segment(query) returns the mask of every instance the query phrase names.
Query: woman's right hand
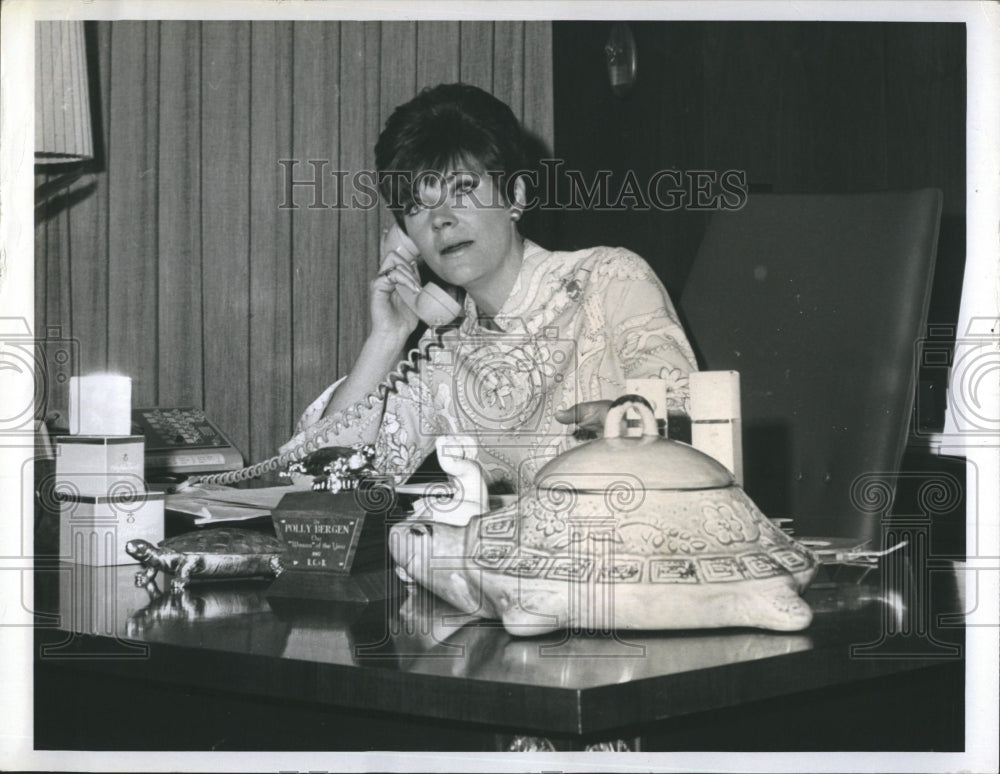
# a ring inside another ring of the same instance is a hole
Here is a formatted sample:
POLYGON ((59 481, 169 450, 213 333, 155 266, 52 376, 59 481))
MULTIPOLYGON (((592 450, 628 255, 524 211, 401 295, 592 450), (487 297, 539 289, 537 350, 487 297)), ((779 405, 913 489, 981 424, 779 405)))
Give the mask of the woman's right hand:
POLYGON ((599 400, 578 403, 569 408, 558 410, 555 414, 555 418, 558 422, 569 425, 577 425, 574 434, 578 439, 585 440, 602 437, 604 431, 605 421, 612 404, 612 400, 599 400))
POLYGON ((373 335, 388 336, 405 340, 416 327, 419 319, 416 315, 400 297, 396 290, 398 285, 402 292, 419 293, 421 289, 415 256, 399 238, 399 227, 395 225, 390 229, 384 232, 380 244, 381 261, 378 274, 370 285, 370 311, 373 335))

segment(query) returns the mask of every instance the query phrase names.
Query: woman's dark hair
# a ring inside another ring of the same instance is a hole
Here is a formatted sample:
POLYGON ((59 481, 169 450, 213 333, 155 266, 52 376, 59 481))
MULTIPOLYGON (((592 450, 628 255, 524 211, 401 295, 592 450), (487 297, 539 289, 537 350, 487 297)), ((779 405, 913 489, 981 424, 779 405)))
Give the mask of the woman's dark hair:
POLYGON ((506 104, 482 89, 467 84, 455 83, 426 88, 410 101, 396 108, 389 118, 375 146, 375 160, 381 193, 399 224, 403 225, 403 215, 414 203, 412 184, 416 174, 427 171, 444 173, 460 163, 475 165, 472 170, 491 175, 506 203, 511 201, 516 173, 526 169, 527 159, 523 129, 511 110, 506 104))

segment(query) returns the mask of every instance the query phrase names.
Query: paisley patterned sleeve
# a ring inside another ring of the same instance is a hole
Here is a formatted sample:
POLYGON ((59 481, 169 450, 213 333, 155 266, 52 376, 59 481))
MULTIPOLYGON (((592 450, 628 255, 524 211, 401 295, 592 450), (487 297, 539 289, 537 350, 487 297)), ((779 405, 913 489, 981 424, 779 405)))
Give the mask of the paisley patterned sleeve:
POLYGON ((323 414, 342 378, 327 388, 302 414, 293 437, 279 448, 282 453, 300 448, 306 453, 326 446, 348 446, 358 443, 373 444, 376 451, 373 465, 382 474, 392 476, 396 483, 404 482, 434 449, 436 435, 449 430, 454 424, 449 420, 450 396, 432 388, 422 362, 421 368, 410 373, 407 381, 397 383, 395 389, 382 401, 375 399, 357 404, 346 411, 323 418, 323 414))
POLYGON ((451 376, 440 380, 441 370, 428 365, 425 360, 418 372, 413 372, 407 380, 396 385, 396 389, 388 395, 380 428, 374 443, 376 453, 374 467, 384 474, 393 476, 397 484, 405 481, 435 449, 436 437, 454 430, 455 423, 450 391, 451 376))
POLYGON ((296 425, 295 432, 297 434, 301 433, 309 427, 315 424, 321 417, 337 388, 347 377, 345 376, 337 380, 323 391, 304 411, 296 425))
POLYGON ((696 359, 666 289, 651 268, 640 256, 623 249, 613 249, 596 265, 594 279, 602 284, 603 305, 609 354, 625 378, 659 378, 667 382, 668 411, 689 413, 688 373, 697 369, 696 359))

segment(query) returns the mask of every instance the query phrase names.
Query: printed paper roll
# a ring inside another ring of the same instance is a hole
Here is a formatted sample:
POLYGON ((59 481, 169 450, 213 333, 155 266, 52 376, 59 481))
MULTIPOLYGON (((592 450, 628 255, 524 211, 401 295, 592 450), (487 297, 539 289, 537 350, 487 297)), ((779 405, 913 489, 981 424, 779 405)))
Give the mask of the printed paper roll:
POLYGON ((71 377, 70 384, 69 422, 71 435, 129 435, 131 427, 131 377, 114 374, 94 374, 80 377, 71 377))

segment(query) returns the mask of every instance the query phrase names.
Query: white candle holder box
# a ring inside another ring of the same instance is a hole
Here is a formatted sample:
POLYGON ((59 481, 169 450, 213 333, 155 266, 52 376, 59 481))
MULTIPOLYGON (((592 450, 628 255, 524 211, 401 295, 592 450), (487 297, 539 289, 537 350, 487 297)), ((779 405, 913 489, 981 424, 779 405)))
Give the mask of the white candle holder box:
POLYGON ((737 484, 742 487, 744 480, 742 445, 742 423, 739 373, 735 371, 704 371, 689 373, 691 433, 691 445, 725 465, 734 475, 737 484))
POLYGON ((144 437, 140 435, 130 436, 112 436, 79 435, 75 436, 59 436, 56 440, 56 489, 61 495, 71 496, 75 494, 111 497, 142 493, 146 489, 144 475, 144 437))
POLYGON ((147 492, 127 497, 117 497, 74 495, 60 497, 60 558, 74 563, 95 566, 138 564, 125 550, 127 542, 134 539, 143 539, 155 545, 164 539, 164 493, 147 492))

